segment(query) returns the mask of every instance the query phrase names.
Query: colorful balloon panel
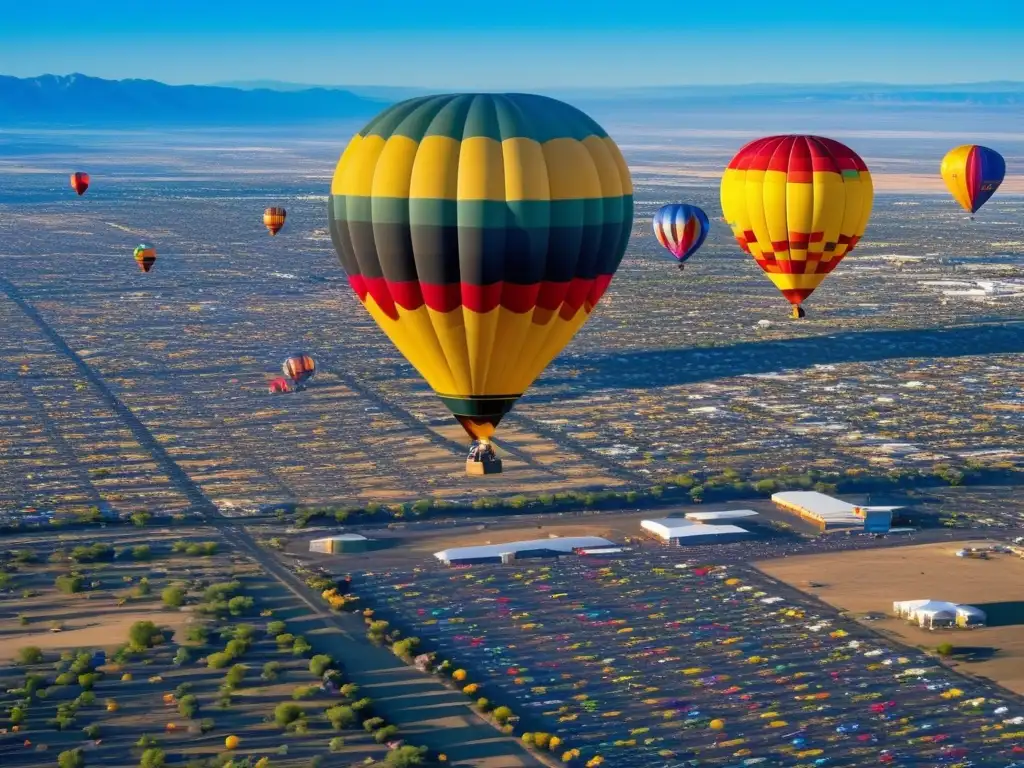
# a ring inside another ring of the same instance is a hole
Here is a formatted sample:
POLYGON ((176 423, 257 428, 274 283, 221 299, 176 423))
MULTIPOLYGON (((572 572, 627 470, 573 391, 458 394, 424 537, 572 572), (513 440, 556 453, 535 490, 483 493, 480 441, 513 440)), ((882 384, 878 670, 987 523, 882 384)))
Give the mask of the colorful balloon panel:
POLYGON ((283 227, 286 219, 286 209, 279 207, 270 207, 265 210, 263 217, 263 221, 264 225, 269 231, 272 236, 277 234, 283 227))
POLYGON ((710 225, 707 215, 698 207, 686 204, 672 204, 661 207, 653 219, 654 232, 660 244, 670 252, 680 263, 684 263, 700 248, 707 236, 710 225))
POLYGON ((157 256, 155 248, 151 245, 147 244, 139 244, 134 250, 133 254, 135 259, 142 271, 148 273, 154 264, 157 256))
POLYGON ((856 245, 863 235, 871 212, 873 197, 872 179, 865 163, 853 150, 837 141, 817 136, 788 135, 762 138, 745 145, 728 164, 721 185, 721 201, 724 215, 741 248, 752 256, 788 301, 797 306, 811 294, 825 278, 856 245))
POLYGON ((604 130, 583 112, 552 98, 523 94, 455 94, 412 99, 385 110, 351 140, 336 166, 329 203, 330 234, 352 287, 375 320, 474 438, 486 440, 513 403, 578 331, 609 284, 623 256, 631 230, 633 213, 632 182, 623 156, 604 130))
POLYGON ((1005 162, 1002 156, 994 150, 980 145, 962 145, 949 151, 942 160, 940 170, 941 176, 956 201, 966 210, 972 214, 977 212, 992 196, 999 187, 1005 176, 1005 162))
POLYGON ((75 172, 70 175, 70 186, 79 196, 83 195, 88 188, 90 183, 90 178, 88 174, 83 172, 75 172))
POLYGON ((282 370, 285 376, 297 383, 301 383, 313 377, 316 370, 316 364, 314 358, 307 354, 299 354, 288 357, 282 364, 282 370))

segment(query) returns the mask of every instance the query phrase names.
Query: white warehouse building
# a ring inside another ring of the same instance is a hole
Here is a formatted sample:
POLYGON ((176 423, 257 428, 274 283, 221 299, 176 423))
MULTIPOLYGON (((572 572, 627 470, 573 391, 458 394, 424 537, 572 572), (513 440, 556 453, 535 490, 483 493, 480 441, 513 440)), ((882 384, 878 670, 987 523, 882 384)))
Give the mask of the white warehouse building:
POLYGON ((663 518, 665 519, 645 520, 641 521, 641 527, 655 538, 664 543, 675 546, 691 546, 709 543, 727 543, 746 539, 752 536, 751 532, 734 525, 713 525, 697 523, 683 518, 663 518))

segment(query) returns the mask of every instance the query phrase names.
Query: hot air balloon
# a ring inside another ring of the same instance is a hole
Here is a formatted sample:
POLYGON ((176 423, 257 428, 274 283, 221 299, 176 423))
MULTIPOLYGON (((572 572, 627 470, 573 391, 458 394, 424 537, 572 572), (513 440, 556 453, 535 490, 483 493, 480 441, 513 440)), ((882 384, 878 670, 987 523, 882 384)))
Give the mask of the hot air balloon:
POLYGON ((309 355, 304 353, 292 355, 285 359, 282 365, 282 371, 286 377, 294 383, 297 389, 301 389, 303 384, 314 376, 316 369, 316 364, 314 358, 309 355))
POLYGON ((669 204, 658 210, 653 219, 654 232, 660 244, 670 252, 678 261, 679 270, 683 269, 686 261, 701 247, 709 231, 709 221, 707 215, 698 207, 686 204, 669 204))
POLYGON ((272 236, 276 235, 283 227, 286 219, 286 209, 279 207, 268 207, 263 214, 263 221, 264 225, 269 231, 272 236))
POLYGON ((721 185, 721 200, 724 216, 742 249, 751 255, 793 307, 793 318, 804 317, 802 303, 857 243, 863 234, 870 216, 873 198, 872 180, 866 165, 856 153, 838 141, 816 136, 788 135, 762 138, 745 145, 728 164, 721 185))
POLYGON ((275 377, 268 384, 268 393, 273 394, 287 393, 290 391, 287 379, 280 377, 275 377))
POLYGON ((88 188, 90 183, 90 178, 88 174, 83 172, 75 172, 70 175, 70 186, 79 196, 83 195, 88 188))
POLYGON ((134 250, 134 258, 144 273, 149 272, 156 260, 157 256, 154 246, 144 243, 137 246, 134 250))
POLYGON ((630 174, 617 146, 597 123, 576 108, 547 97, 524 94, 459 94, 415 98, 385 109, 349 142, 335 169, 328 208, 331 238, 353 289, 383 331, 435 391, 472 438, 487 447, 501 418, 581 327, 608 286, 622 258, 632 227, 633 204, 630 174))
POLYGON ((943 180, 957 202, 973 216, 992 196, 999 187, 1005 176, 1005 162, 1002 156, 994 150, 980 145, 962 145, 949 151, 942 160, 940 170, 943 180))

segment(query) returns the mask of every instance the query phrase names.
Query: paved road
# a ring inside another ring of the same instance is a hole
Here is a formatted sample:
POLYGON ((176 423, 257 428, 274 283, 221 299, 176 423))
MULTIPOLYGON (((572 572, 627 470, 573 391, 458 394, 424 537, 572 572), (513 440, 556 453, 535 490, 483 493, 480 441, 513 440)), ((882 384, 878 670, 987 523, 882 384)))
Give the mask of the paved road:
POLYGON ((323 636, 325 647, 317 647, 343 661, 348 677, 374 700, 377 711, 390 722, 398 725, 409 742, 447 753, 454 764, 509 767, 542 765, 513 738, 502 736, 473 712, 466 697, 448 689, 435 679, 411 669, 385 649, 375 647, 361 637, 362 627, 356 617, 335 615, 300 579, 260 545, 237 521, 223 515, 203 491, 160 445, 159 441, 107 385, 103 378, 54 330, 13 284, 0 276, 0 289, 41 331, 61 355, 71 362, 171 481, 187 497, 199 519, 217 529, 235 549, 252 557, 268 575, 279 582, 308 610, 322 627, 331 631, 323 636))

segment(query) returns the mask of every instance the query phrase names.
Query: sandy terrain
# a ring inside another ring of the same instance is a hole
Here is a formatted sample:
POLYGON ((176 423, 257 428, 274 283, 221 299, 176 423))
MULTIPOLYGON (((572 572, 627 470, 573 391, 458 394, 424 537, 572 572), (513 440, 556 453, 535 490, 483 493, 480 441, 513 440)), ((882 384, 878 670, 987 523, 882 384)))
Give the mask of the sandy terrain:
POLYGON ((131 626, 137 621, 150 620, 158 625, 173 628, 177 634, 191 618, 189 613, 161 611, 136 611, 97 615, 93 613, 86 617, 62 621, 66 628, 60 632, 40 631, 36 630, 0 637, 0 662, 10 661, 16 657, 18 649, 28 646, 35 646, 45 650, 92 648, 114 649, 124 644, 131 626))
MULTIPOLYGON (((1001 603, 1016 603, 1023 609, 1024 559, 1009 555, 998 555, 987 561, 955 557, 954 552, 967 544, 952 542, 872 551, 800 556, 754 564, 766 574, 814 595, 833 606, 857 614, 871 612, 890 614, 893 601, 926 598, 976 605, 983 608, 1001 603), (822 588, 809 588, 809 581, 824 583, 822 588)), ((917 629, 894 617, 867 624, 910 645, 932 648, 947 641, 958 647, 991 647, 999 650, 992 659, 961 663, 958 670, 988 678, 1024 695, 1024 626, 1020 623, 988 627, 967 632, 954 630, 932 631, 917 629)), ((990 615, 998 615, 999 608, 989 610, 990 615)))

